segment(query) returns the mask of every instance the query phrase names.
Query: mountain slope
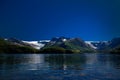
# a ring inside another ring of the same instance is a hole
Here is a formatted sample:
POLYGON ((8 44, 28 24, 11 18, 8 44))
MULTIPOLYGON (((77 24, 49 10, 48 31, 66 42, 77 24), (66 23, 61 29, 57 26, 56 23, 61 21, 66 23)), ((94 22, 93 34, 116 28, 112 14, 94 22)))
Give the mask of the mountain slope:
POLYGON ((120 38, 118 37, 119 38, 115 38, 108 42, 111 43, 109 45, 110 50, 111 48, 110 52, 113 53, 120 53, 120 38))
POLYGON ((97 49, 97 45, 96 47, 94 44, 91 44, 95 42, 93 41, 85 41, 86 45, 87 44, 94 49, 97 49))
POLYGON ((82 52, 80 53, 85 52, 92 52, 95 50, 91 47, 89 46, 91 45, 86 44, 84 41, 79 38, 73 38, 69 39, 71 38, 59 37, 61 38, 55 38, 51 39, 51 41, 42 48, 43 51, 47 51, 48 48, 49 50, 52 49, 51 52, 52 52, 53 49, 53 53, 54 51, 54 49, 62 48, 63 51, 63 48, 65 52, 69 51, 67 52, 72 52, 75 53, 73 52, 78 53, 82 52))
POLYGON ((32 53, 37 52, 37 50, 29 46, 18 43, 20 44, 17 43, 13 43, 15 42, 9 40, 5 40, 1 38, 0 39, 0 53, 32 53))
POLYGON ((46 45, 44 44, 46 44, 50 41, 48 40, 42 40, 38 41, 21 41, 23 42, 30 45, 32 47, 39 50, 40 49, 46 45))
POLYGON ((94 41, 90 43, 94 46, 95 46, 97 51, 100 52, 109 52, 116 53, 120 52, 120 38, 119 37, 117 38, 113 38, 112 40, 108 41, 97 41, 96 42, 94 41))

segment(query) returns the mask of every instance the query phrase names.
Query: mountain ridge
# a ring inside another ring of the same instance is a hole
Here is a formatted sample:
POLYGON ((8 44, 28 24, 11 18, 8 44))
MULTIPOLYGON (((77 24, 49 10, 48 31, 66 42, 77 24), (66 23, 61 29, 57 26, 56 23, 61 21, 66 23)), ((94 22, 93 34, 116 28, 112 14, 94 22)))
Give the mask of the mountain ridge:
MULTIPOLYGON (((19 40, 14 38, 10 38, 6 39, 7 38, 1 38, 2 42, 1 40, 1 45, 3 41, 4 44, 4 42, 10 45, 12 49, 12 46, 14 46, 13 52, 15 50, 16 50, 15 46, 18 47, 26 47, 26 49, 29 48, 34 49, 40 53, 45 52, 49 52, 47 53, 51 52, 51 53, 55 51, 56 52, 61 53, 61 51, 64 53, 76 53, 91 52, 110 52, 114 53, 118 52, 116 53, 120 52, 120 40, 119 36, 118 38, 113 38, 112 40, 106 41, 85 41, 80 38, 69 38, 65 37, 61 36, 63 37, 54 37, 50 40, 45 40, 33 41, 29 41, 19 40)), ((9 45, 5 46, 8 47, 8 46, 9 45)), ((24 50, 23 51, 24 53, 24 50)))

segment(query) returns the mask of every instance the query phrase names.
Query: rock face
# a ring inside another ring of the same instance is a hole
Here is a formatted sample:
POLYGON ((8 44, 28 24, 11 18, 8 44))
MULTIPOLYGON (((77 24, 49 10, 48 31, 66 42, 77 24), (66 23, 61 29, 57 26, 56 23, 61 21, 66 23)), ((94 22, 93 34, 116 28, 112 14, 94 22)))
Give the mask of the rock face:
POLYGON ((85 43, 82 39, 78 38, 68 38, 64 37, 60 37, 58 38, 52 38, 50 42, 45 45, 42 49, 44 50, 45 49, 46 50, 52 48, 61 48, 65 50, 68 50, 74 52, 91 52, 95 50, 89 45, 85 43))

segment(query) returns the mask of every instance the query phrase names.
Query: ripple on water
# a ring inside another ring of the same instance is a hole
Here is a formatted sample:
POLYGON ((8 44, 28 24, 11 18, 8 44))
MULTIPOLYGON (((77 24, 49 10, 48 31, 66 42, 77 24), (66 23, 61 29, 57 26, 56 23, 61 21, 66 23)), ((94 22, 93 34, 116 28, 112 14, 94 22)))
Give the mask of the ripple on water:
POLYGON ((93 54, 95 55, 88 54, 88 56, 84 55, 85 54, 77 55, 68 55, 70 56, 64 55, 66 56, 60 55, 62 56, 56 55, 52 56, 51 54, 50 58, 48 55, 47 57, 49 57, 49 60, 46 61, 45 59, 46 58, 45 56, 41 56, 45 58, 43 58, 40 57, 40 55, 36 55, 32 56, 31 55, 30 53, 29 56, 27 55, 24 57, 27 57, 27 61, 26 58, 22 58, 25 55, 19 56, 21 55, 18 55, 20 58, 19 59, 15 56, 9 58, 5 57, 5 64, 0 64, 0 80, 120 80, 120 67, 119 63, 120 56, 116 56, 112 55, 113 56, 108 56, 104 55, 100 56, 102 54, 93 54), (14 60, 17 60, 15 59, 19 60, 19 63, 14 63, 14 60), (8 63, 8 64, 6 63, 10 61, 12 62, 12 64, 8 63), (36 63, 36 61, 40 62, 41 63, 36 63), (37 56, 37 60, 36 58, 37 56), (82 55, 84 56, 81 56, 82 55))

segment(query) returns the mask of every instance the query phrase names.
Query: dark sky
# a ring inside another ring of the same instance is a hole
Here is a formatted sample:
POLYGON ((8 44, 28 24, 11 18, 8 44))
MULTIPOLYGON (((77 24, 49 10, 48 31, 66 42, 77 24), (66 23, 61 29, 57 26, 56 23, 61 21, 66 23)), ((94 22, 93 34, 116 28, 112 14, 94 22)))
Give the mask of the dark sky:
POLYGON ((63 36, 70 37, 79 37, 85 40, 109 40, 113 38, 114 37, 119 37, 120 33, 120 0, 0 0, 0 36, 7 37, 15 37, 19 39, 28 40, 35 40, 46 39, 50 39, 53 37, 63 36))

